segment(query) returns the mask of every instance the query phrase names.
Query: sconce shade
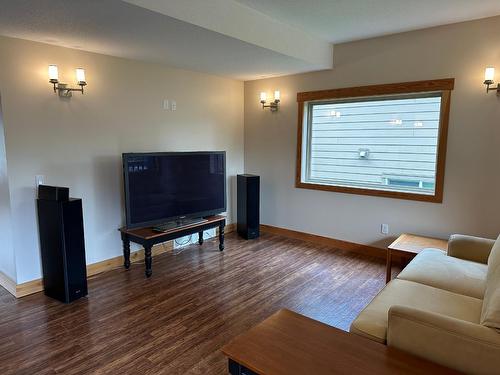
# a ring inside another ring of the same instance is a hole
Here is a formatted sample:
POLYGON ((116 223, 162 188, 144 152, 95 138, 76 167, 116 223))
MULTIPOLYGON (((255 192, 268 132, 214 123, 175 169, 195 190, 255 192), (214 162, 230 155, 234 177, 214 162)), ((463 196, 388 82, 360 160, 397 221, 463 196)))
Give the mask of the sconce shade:
POLYGON ((493 67, 487 67, 485 70, 485 83, 493 83, 494 80, 495 70, 493 67))
POLYGON ((58 81, 58 69, 57 65, 50 65, 49 64, 48 69, 49 82, 53 83, 57 83, 58 81))
POLYGON ((77 81, 79 85, 86 85, 85 72, 83 68, 77 68, 76 71, 76 75, 77 81))
POLYGON ((77 83, 80 87, 78 88, 70 87, 65 83, 59 82, 58 71, 57 65, 51 64, 48 67, 49 82, 53 87, 53 91, 61 97, 70 98, 73 92, 79 92, 84 93, 84 88, 87 84, 85 76, 85 72, 83 68, 76 68, 76 77, 77 83))
POLYGON ((260 95, 260 102, 262 105, 262 109, 269 108, 271 112, 275 112, 278 110, 280 101, 280 91, 276 90, 274 92, 274 100, 270 101, 267 105, 266 103, 267 99, 267 93, 265 92, 261 92, 260 95))

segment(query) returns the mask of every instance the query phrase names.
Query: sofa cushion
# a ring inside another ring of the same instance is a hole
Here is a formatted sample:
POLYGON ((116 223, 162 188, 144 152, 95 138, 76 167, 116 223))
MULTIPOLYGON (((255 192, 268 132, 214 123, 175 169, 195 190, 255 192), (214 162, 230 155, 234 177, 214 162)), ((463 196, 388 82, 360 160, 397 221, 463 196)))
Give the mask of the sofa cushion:
POLYGON ((391 306, 396 305, 412 307, 475 323, 479 323, 481 312, 482 300, 454 293, 440 289, 406 280, 395 279, 388 284, 357 317, 350 327, 350 332, 355 333, 360 335, 382 343, 386 342, 387 329, 388 323, 388 312, 391 306))
POLYGON ((486 283, 486 288, 483 306, 481 316, 481 324, 490 327, 500 329, 500 236, 499 236, 492 249, 488 259, 488 269, 486 283))
POLYGON ((468 235, 454 234, 449 237, 447 251, 448 255, 462 259, 476 262, 484 264, 487 264, 488 258, 495 241, 495 240, 472 236, 468 235))
POLYGON ((483 299, 488 268, 485 264, 465 260, 449 256, 443 251, 436 249, 425 249, 417 255, 397 277, 399 279, 417 282, 423 284, 452 292, 469 296, 476 298, 483 299))

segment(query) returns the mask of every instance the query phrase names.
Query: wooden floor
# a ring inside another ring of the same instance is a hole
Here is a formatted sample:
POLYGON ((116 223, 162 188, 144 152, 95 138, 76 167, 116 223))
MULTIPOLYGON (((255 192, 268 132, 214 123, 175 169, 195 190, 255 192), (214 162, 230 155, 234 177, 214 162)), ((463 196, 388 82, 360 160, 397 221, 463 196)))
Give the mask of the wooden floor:
POLYGON ((226 361, 219 350, 225 343, 281 308, 287 308, 323 322, 346 330, 359 312, 385 284, 385 266, 383 261, 265 233, 258 240, 244 241, 232 233, 226 236, 226 250, 222 253, 218 251, 218 242, 214 240, 206 241, 202 247, 194 245, 175 255, 171 253, 163 254, 153 259, 153 276, 146 280, 142 263, 133 264, 129 271, 119 269, 100 274, 89 281, 89 296, 66 306, 39 293, 17 300, 0 287, 0 374, 88 374, 93 373, 134 374, 227 374, 226 361))

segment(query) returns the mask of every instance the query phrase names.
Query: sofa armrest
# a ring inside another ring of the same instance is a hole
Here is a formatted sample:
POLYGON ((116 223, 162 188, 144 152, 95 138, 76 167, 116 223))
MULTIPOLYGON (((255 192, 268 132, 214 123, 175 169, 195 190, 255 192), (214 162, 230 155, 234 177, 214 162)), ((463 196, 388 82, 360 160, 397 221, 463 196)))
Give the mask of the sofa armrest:
POLYGON ((447 254, 450 256, 480 263, 487 264, 488 258, 495 241, 490 239, 457 234, 452 234, 449 239, 447 254))
POLYGON ((497 373, 500 368, 500 333, 493 329, 477 324, 453 318, 443 315, 408 307, 396 305, 391 307, 389 311, 387 340, 388 346, 397 348, 428 360, 465 373, 484 374, 497 373))

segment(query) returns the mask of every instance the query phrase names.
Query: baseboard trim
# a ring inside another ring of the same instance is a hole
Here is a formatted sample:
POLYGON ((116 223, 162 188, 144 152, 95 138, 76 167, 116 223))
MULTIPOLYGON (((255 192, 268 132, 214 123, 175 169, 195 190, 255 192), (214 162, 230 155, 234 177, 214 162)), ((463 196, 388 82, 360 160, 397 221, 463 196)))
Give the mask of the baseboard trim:
POLYGON ((265 232, 291 238, 313 243, 320 245, 327 246, 337 249, 348 251, 383 259, 386 259, 386 249, 381 248, 337 239, 288 229, 264 224, 260 224, 261 232, 265 232))
POLYGON ((15 293, 16 298, 19 298, 42 291, 43 291, 43 283, 42 279, 37 279, 31 281, 19 284, 16 285, 16 295, 15 293))
MULTIPOLYGON (((43 279, 37 279, 20 284, 13 283, 10 290, 3 285, 2 275, 0 271, 0 285, 4 286, 7 290, 17 298, 20 298, 25 296, 43 291, 43 279)), ((87 276, 88 278, 104 272, 123 267, 123 257, 122 255, 89 265, 87 265, 87 276)), ((152 249, 152 257, 156 256, 172 250, 173 248, 173 241, 169 241, 162 244, 155 245, 152 249)), ((132 263, 139 262, 144 260, 144 249, 139 250, 131 253, 130 260, 132 263)), ((234 231, 237 225, 233 223, 225 226, 224 233, 229 233, 234 231)))
POLYGON ((8 276, 2 272, 0 270, 0 286, 1 286, 14 296, 16 296, 16 282, 13 280, 8 276))
MULTIPOLYGON (((106 260, 88 265, 87 268, 87 277, 91 277, 104 272, 123 267, 123 257, 122 255, 106 260)), ((170 241, 163 244, 155 245, 152 249, 152 257, 162 254, 173 249, 173 243, 170 241)), ((144 248, 130 253, 130 259, 131 263, 135 263, 144 260, 144 248)))

